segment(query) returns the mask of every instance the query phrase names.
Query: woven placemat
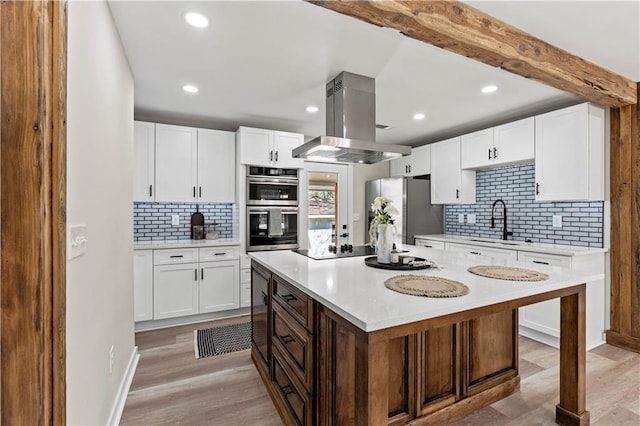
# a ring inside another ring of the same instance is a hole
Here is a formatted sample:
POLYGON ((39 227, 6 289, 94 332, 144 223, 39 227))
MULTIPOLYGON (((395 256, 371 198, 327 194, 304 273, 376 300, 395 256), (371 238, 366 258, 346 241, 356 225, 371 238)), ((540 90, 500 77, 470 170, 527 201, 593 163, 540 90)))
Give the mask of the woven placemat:
POLYGON ((469 288, 462 283, 444 278, 431 276, 407 275, 399 275, 385 280, 385 286, 391 290, 411 295, 437 298, 456 297, 463 296, 469 293, 469 288))
POLYGON ((468 271, 474 274, 490 278, 515 281, 543 281, 549 278, 547 274, 528 269, 513 267, 483 265, 479 265, 468 268, 468 271))

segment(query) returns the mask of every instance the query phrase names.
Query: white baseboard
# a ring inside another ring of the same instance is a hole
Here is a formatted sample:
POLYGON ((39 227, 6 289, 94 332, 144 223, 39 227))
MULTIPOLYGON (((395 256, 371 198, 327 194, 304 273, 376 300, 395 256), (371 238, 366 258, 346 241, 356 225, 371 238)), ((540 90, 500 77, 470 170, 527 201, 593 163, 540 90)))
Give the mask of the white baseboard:
MULTIPOLYGON (((555 348, 559 349, 560 345, 560 340, 558 337, 552 336, 524 326, 520 325, 519 328, 519 334, 523 336, 555 348)), ((594 339, 594 340, 586 342, 586 351, 593 349, 607 342, 603 339, 594 339)))
POLYGON ((135 323, 135 332, 147 331, 184 325, 194 324, 202 322, 206 322, 214 320, 232 318, 247 315, 251 313, 251 308, 249 307, 242 308, 224 311, 210 313, 156 320, 143 321, 135 323))
POLYGON ((107 425, 118 426, 123 412, 128 394, 140 357, 137 346, 134 346, 128 365, 117 392, 116 398, 112 407, 107 425))

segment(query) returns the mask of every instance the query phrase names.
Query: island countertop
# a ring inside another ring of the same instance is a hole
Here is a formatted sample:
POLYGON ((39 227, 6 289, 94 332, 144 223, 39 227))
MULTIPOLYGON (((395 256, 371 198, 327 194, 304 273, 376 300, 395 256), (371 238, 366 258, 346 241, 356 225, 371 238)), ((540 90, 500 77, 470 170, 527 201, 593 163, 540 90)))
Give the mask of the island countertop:
POLYGON ((481 260, 468 258, 453 253, 405 244, 402 249, 409 250, 408 254, 437 262, 443 268, 409 271, 380 270, 366 266, 364 262, 365 257, 314 260, 291 251, 270 251, 249 253, 251 258, 281 276, 306 294, 334 311, 364 331, 369 332, 459 312, 569 287, 602 278, 599 274, 591 274, 554 266, 524 264, 514 261, 485 258, 481 260), (387 289, 384 284, 385 280, 398 275, 405 275, 409 273, 416 275, 431 275, 459 281, 469 287, 469 295, 451 298, 432 298, 406 295, 387 289), (549 274, 549 280, 534 282, 522 282, 485 278, 468 272, 467 268, 480 264, 510 266, 530 269, 549 274))

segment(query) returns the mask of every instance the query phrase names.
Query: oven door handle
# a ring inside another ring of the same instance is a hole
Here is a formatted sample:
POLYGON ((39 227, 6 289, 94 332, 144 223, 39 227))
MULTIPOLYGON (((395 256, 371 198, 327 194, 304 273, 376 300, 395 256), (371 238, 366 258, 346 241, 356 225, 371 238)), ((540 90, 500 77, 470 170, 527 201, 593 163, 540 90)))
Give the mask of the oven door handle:
MULTIPOLYGON (((253 209, 249 208, 248 211, 249 214, 268 214, 270 210, 271 209, 253 209)), ((280 209, 282 214, 285 215, 294 215, 299 213, 298 210, 299 209, 295 209, 277 208, 280 209)))
POLYGON ((299 181, 294 179, 281 179, 259 178, 248 178, 248 183, 251 184, 255 183, 260 184, 286 185, 287 186, 298 186, 299 181))

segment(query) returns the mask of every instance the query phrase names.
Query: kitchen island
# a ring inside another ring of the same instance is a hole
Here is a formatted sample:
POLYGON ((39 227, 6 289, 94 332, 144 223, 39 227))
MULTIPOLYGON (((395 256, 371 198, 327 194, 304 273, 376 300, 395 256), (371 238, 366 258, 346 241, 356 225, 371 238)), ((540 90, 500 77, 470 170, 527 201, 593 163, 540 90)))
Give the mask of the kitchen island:
MULTIPOLYGON (((384 286, 384 281, 403 272, 367 268, 362 257, 327 260, 313 260, 290 251, 252 252, 252 357, 279 412, 286 424, 357 424, 370 425, 418 423, 441 424, 468 414, 507 396, 519 389, 517 319, 519 307, 544 300, 561 298, 560 400, 555 412, 558 424, 589 424, 589 415, 585 408, 585 283, 594 278, 587 274, 556 267, 543 266, 532 268, 550 275, 547 280, 536 282, 505 281, 480 277, 466 270, 478 261, 436 250, 405 245, 410 254, 438 262, 443 268, 412 271, 416 275, 432 275, 464 283, 470 290, 466 296, 445 299, 410 296, 392 291, 384 286)), ((523 267, 514 261, 482 259, 484 264, 523 267)))

